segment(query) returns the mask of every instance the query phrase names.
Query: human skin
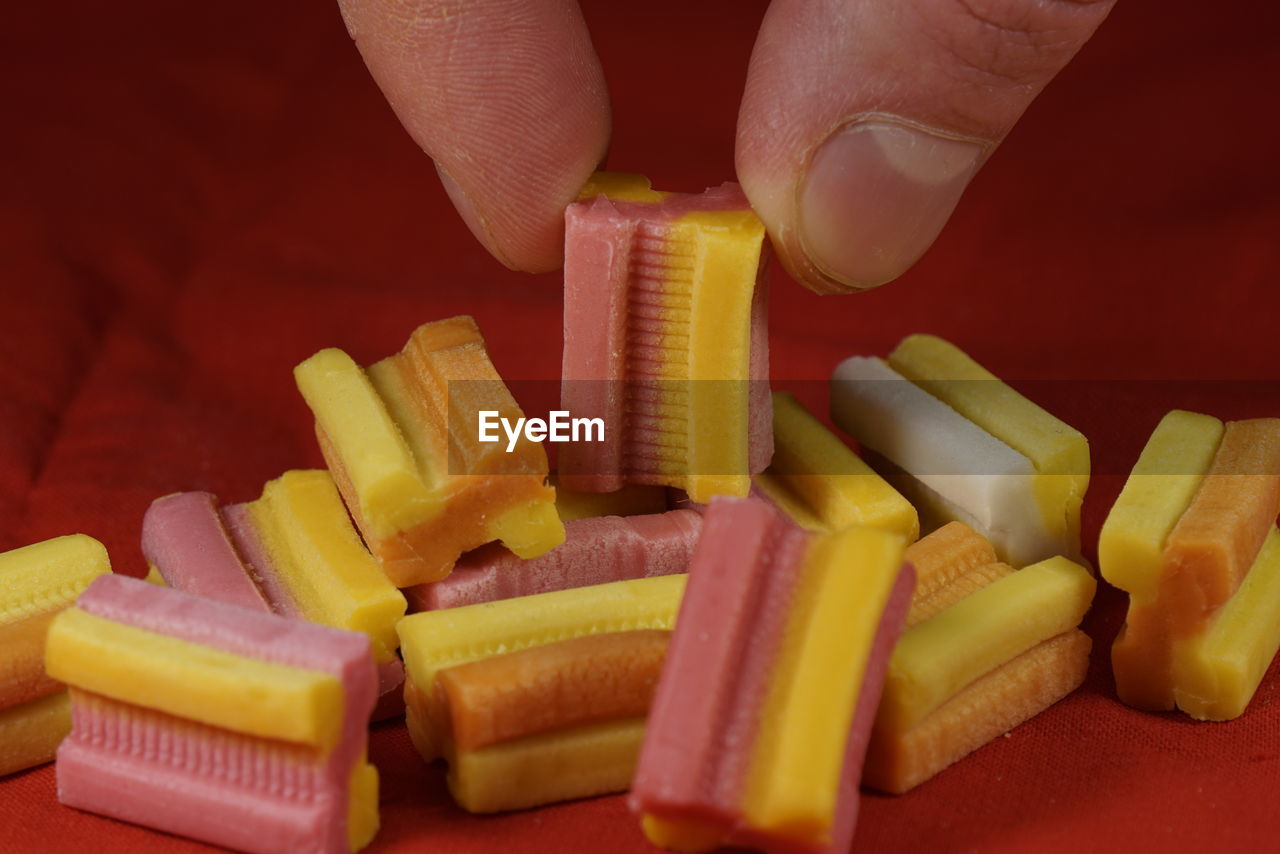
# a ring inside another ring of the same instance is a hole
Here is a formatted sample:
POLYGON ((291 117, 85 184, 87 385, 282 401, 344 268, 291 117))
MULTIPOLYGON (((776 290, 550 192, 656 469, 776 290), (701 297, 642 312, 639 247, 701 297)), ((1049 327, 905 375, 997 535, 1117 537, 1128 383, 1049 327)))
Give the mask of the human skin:
MULTIPOLYGON (((920 257, 941 231, 967 185, 1045 85, 1070 61, 1108 14, 1115 0, 771 0, 752 53, 738 121, 735 161, 739 180, 769 232, 783 264, 795 279, 818 293, 843 293, 877 286, 898 277, 920 257)), ((346 25, 373 76, 404 126, 434 162, 448 195, 472 232, 499 261, 514 269, 538 272, 557 269, 563 261, 563 210, 604 157, 610 134, 610 104, 600 64, 576 0, 338 0, 346 25)))

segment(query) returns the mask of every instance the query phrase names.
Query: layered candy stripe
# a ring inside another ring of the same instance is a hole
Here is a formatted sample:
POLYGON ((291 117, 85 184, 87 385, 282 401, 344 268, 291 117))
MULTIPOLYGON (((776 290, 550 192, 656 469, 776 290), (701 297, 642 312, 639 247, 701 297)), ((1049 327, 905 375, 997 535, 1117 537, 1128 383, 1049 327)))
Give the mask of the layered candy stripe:
POLYGON ((380 695, 397 696, 404 677, 394 625, 406 611, 406 601, 361 543, 329 474, 322 470, 291 471, 265 485, 261 499, 222 507, 214 496, 201 492, 178 493, 155 500, 143 519, 142 548, 149 563, 169 587, 264 613, 272 613, 369 635, 378 666, 380 695))
POLYGON ((1255 419, 1224 424, 1209 416, 1174 410, 1157 425, 1102 528, 1099 545, 1100 568, 1105 578, 1131 596, 1125 624, 1111 651, 1119 698, 1138 709, 1159 710, 1178 708, 1199 719, 1226 720, 1242 715, 1280 644, 1280 535, 1274 523, 1280 510, 1280 419, 1255 419))
POLYGON ((480 442, 479 413, 488 410, 512 422, 524 416, 489 360, 478 328, 471 317, 461 316, 422 325, 415 330, 402 352, 363 369, 341 350, 326 348, 295 368, 296 383, 316 419, 317 434, 326 463, 367 544, 390 579, 401 588, 445 577, 461 553, 497 539, 522 558, 534 557, 563 542, 564 532, 554 506, 554 490, 545 484, 549 467, 543 446, 522 436, 510 453, 501 442, 480 442))
POLYGON ((1035 470, 1032 489, 1046 535, 1063 545, 1057 553, 1079 562, 1081 509, 1090 478, 1090 458, 1088 442, 1084 435, 1020 394, 951 343, 932 335, 918 334, 906 336, 885 360, 892 368, 1025 457, 1035 470))
POLYGON ((790 394, 778 392, 772 395, 774 454, 768 468, 753 479, 755 487, 801 526, 809 530, 832 533, 854 525, 888 530, 901 535, 908 544, 919 537, 919 520, 915 508, 836 436, 828 430, 790 394))
POLYGON ((574 489, 609 493, 627 483, 663 484, 685 489, 695 501, 705 502, 714 494, 747 495, 751 475, 765 468, 771 453, 763 249, 764 229, 737 185, 727 184, 698 195, 655 193, 644 179, 602 176, 587 191, 598 194, 569 206, 566 212, 565 339, 562 373, 562 407, 575 415, 604 419, 604 441, 566 443, 560 450, 561 482, 574 489))
POLYGON ((687 576, 679 574, 606 583, 412 614, 397 624, 406 668, 406 718, 412 742, 427 762, 441 756, 447 728, 444 702, 437 686, 437 675, 445 668, 584 636, 646 629, 669 630, 673 627, 687 576))
POLYGON ((63 686, 45 673, 44 656, 47 627, 97 577, 112 572, 107 552, 98 541, 81 533, 48 540, 0 554, 0 776, 53 760, 56 749, 70 728, 69 703, 63 686))
POLYGON ((522 560, 498 544, 491 544, 462 556, 451 575, 440 581, 408 588, 404 591, 414 611, 448 608, 608 582, 688 572, 690 559, 702 527, 701 515, 691 510, 675 510, 627 517, 611 516, 575 519, 565 523, 566 542, 537 558, 522 560))
POLYGON ((1079 513, 1089 476, 1089 452, 1086 438, 1005 384, 955 347, 930 335, 907 337, 886 360, 854 356, 836 367, 831 384, 832 418, 841 429, 859 439, 865 458, 919 509, 922 529, 929 532, 949 521, 962 521, 990 540, 1002 560, 1018 568, 1057 555, 1080 559, 1079 513))
POLYGON ((252 611, 121 576, 99 578, 50 628, 45 660, 50 673, 72 688, 73 730, 58 751, 58 799, 68 805, 243 851, 347 852, 364 847, 377 831, 377 774, 366 759, 367 723, 375 701, 376 679, 368 636, 252 611))
POLYGON ((962 522, 950 522, 906 548, 906 560, 916 569, 917 583, 906 625, 909 629, 936 615, 965 597, 1013 570, 1006 564, 1000 563, 990 542, 962 522))
POLYGON ((691 568, 689 585, 654 702, 630 800, 651 842, 680 851, 705 850, 724 845, 743 845, 768 851, 846 851, 853 834, 865 740, 878 702, 884 669, 909 605, 914 574, 903 563, 902 538, 884 531, 855 527, 831 536, 803 531, 772 506, 756 499, 717 498, 711 502, 691 568))
POLYGON ((669 632, 662 630, 636 630, 582 636, 441 669, 436 680, 445 710, 443 752, 449 763, 448 785, 457 803, 471 812, 490 812, 531 807, 556 801, 627 790, 631 782, 647 715, 665 654, 669 632))
POLYGON ((864 785, 901 795, 998 736, 1044 710, 1081 685, 1087 668, 1091 640, 1076 628, 1092 601, 1097 584, 1087 569, 1060 556, 1017 570, 995 560, 994 550, 979 534, 954 521, 908 548, 905 556, 917 569, 919 581, 908 624, 890 662, 863 773, 864 785))

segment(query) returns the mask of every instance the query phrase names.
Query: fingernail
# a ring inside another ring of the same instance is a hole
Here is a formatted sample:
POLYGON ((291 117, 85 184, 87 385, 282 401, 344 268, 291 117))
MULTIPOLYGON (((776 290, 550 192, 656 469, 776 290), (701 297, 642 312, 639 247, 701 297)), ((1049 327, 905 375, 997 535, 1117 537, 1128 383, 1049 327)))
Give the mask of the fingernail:
POLYGON ((883 116, 855 121, 840 128, 818 148, 801 183, 798 202, 798 234, 801 247, 818 270, 846 286, 857 289, 873 287, 897 277, 912 265, 934 241, 979 165, 988 145, 979 141, 949 137, 883 116))

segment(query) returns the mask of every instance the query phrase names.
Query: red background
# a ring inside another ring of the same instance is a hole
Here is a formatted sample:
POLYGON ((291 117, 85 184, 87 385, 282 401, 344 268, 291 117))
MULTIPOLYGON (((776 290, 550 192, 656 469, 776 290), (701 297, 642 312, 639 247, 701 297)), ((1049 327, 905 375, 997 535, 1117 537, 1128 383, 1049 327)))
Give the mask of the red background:
MULTIPOLYGON (((487 257, 453 214, 428 162, 395 123, 329 3, 228 1, 222 3, 18 4, 7 9, 0 44, 0 163, 0 549, 80 530, 105 542, 119 571, 139 574, 138 523, 150 499, 180 489, 205 489, 243 501, 284 469, 321 463, 289 369, 319 347, 338 345, 364 363, 397 350, 417 323, 464 312, 477 317, 499 370, 510 379, 555 379, 560 361, 558 277, 512 274, 487 257)), ((1086 550, 1158 413, 1177 404, 1231 416, 1280 414, 1277 269, 1280 258, 1280 129, 1273 110, 1280 71, 1275 4, 1126 3, 1029 112, 962 201, 950 226, 927 257, 900 281, 864 296, 816 298, 777 273, 771 303, 774 378, 820 382, 843 355, 884 352, 909 331, 941 333, 1010 380, 1088 380, 1024 386, 1091 437, 1097 475, 1086 504, 1086 550), (1188 379, 1272 382, 1186 384, 1188 379)), ((1280 676, 1274 669, 1242 719, 1221 725, 1134 712, 1116 703, 1105 655, 1122 617, 1123 598, 1105 587, 1084 626, 1096 641, 1093 667, 1082 690, 905 797, 864 796, 856 850, 1278 850, 1274 804, 1280 776, 1280 676)), ((612 168, 648 172, 660 188, 694 190, 731 178, 735 107, 762 2, 596 2, 584 4, 615 100, 612 168)), ((443 851, 649 851, 619 796, 492 818, 466 817, 448 802, 441 769, 419 763, 400 724, 377 727, 370 750, 383 776, 383 829, 370 852, 433 846, 443 851)), ((52 766, 0 779, 0 850, 196 850, 196 845, 58 806, 52 766)), ((818 382, 801 393, 819 403, 818 382)))

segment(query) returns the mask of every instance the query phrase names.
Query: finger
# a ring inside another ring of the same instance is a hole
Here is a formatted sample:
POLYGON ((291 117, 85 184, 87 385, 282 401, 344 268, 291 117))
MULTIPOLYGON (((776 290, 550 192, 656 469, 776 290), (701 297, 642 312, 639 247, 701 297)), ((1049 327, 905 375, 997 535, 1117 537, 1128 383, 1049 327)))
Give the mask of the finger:
POLYGON ((774 0, 767 12, 753 52, 738 125, 737 172, 746 193, 767 226, 785 266, 795 278, 821 294, 872 288, 904 273, 934 241, 971 178, 1050 79, 1070 60, 1108 14, 1114 0, 774 0))
POLYGON ((472 232, 500 261, 516 270, 543 271, 559 268, 563 255, 563 212, 605 154, 609 131, 609 105, 603 74, 575 0, 339 0, 345 22, 369 69, 405 128, 434 161, 448 194, 472 232))

